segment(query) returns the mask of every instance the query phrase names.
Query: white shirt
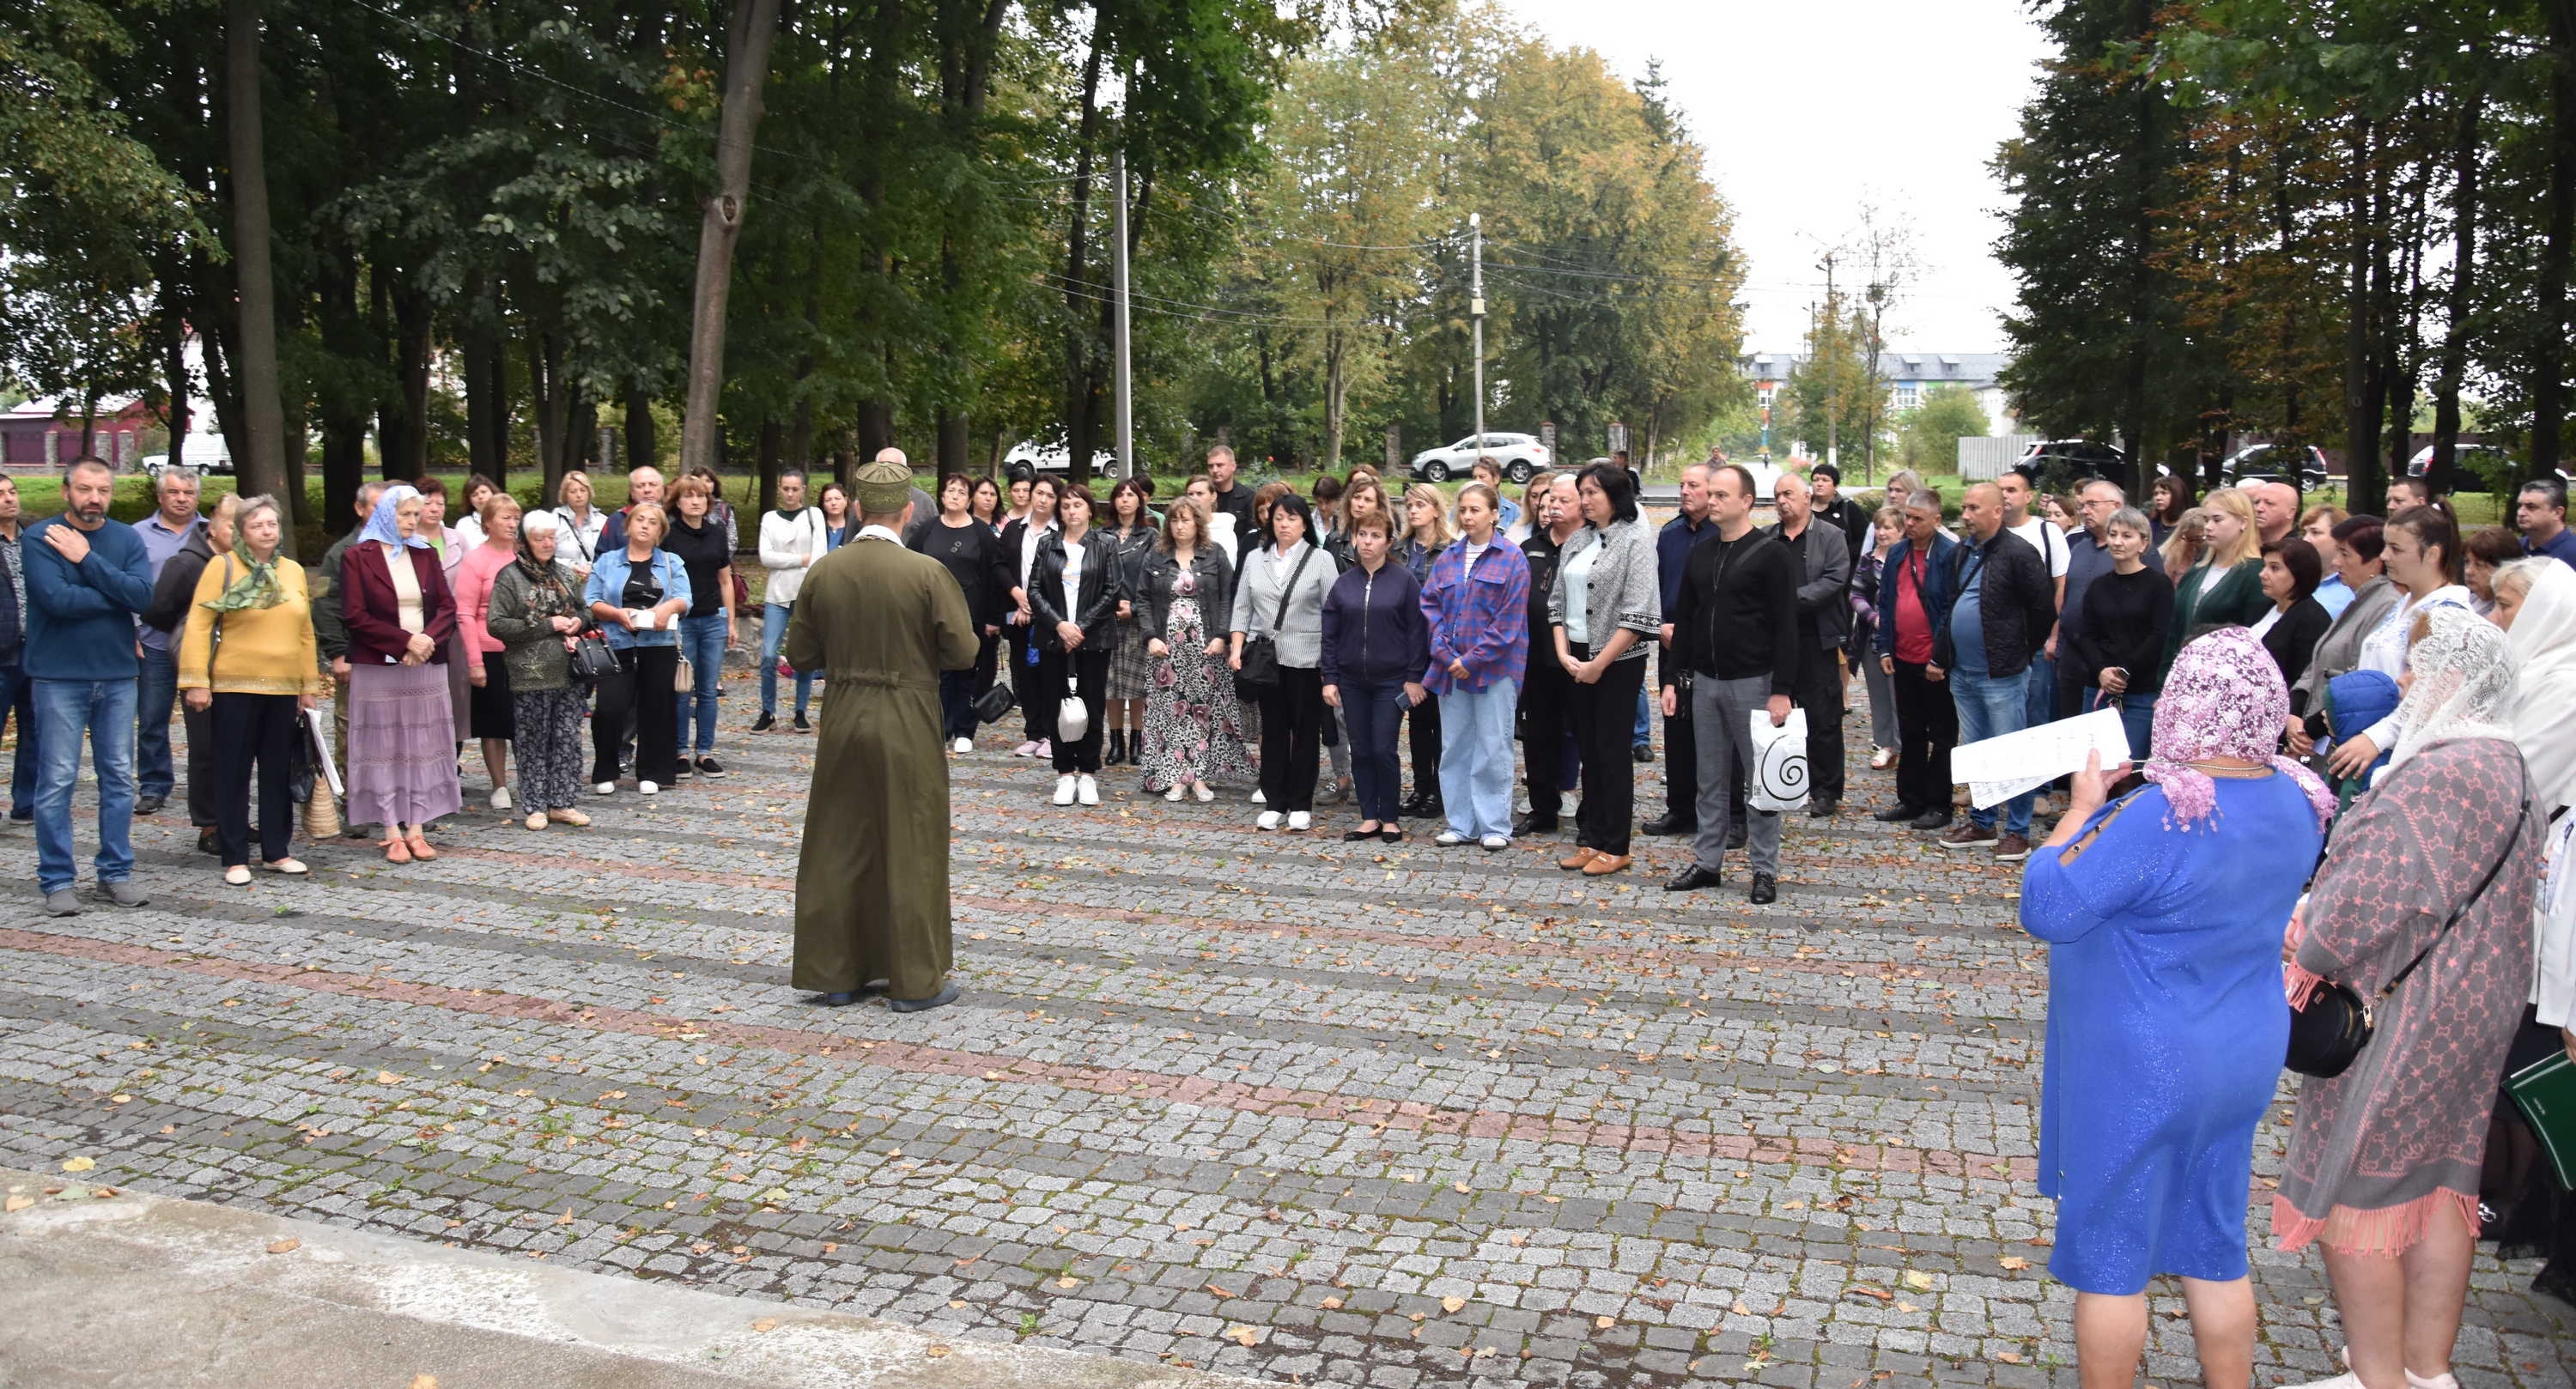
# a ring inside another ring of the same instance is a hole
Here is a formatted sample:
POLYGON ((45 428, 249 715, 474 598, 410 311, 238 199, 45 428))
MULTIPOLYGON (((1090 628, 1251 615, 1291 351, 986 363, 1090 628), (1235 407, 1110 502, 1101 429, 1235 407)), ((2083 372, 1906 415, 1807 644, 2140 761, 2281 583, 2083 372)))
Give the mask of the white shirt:
POLYGON ((1084 542, 1069 540, 1062 542, 1066 560, 1062 578, 1063 586, 1063 604, 1060 610, 1065 620, 1078 622, 1081 609, 1079 594, 1087 547, 1084 542))
POLYGON ((2033 517, 2018 525, 2007 528, 2032 546, 2047 562, 2051 579, 2063 579, 2067 573, 2071 553, 2065 532, 2054 523, 2038 517, 2033 517))
POLYGON ((2275 626, 2283 614, 2283 610, 2276 606, 2267 610, 2263 616, 2250 630, 2250 635, 2259 641, 2275 626))
POLYGON ((1565 624, 1568 640, 1589 646, 1588 605, 1589 579, 1605 548, 1603 544, 1592 544, 1563 564, 1562 579, 1566 589, 1565 624))
POLYGON ((758 541, 760 560, 768 576, 763 602, 767 605, 788 606, 795 601, 807 566, 825 551, 825 539, 820 508, 803 508, 793 514, 773 509, 761 519, 758 541))
POLYGON ((862 528, 857 538, 864 539, 873 538, 892 542, 900 546, 904 543, 902 536, 889 527, 871 524, 862 528))

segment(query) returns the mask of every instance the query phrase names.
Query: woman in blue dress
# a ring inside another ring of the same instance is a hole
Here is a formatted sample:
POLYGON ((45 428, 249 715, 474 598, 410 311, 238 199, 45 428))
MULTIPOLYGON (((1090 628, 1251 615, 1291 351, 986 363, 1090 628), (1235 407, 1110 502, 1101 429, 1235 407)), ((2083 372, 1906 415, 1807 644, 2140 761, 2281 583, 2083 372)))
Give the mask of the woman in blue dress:
POLYGON ((2119 770, 2092 766, 2075 779, 2072 808, 2025 871, 2020 917, 2027 931, 2052 945, 2039 1164, 2040 1190, 2059 1204, 2051 1274, 2077 1291, 2075 1325, 2080 1378, 2085 1386, 2132 1384, 2147 1333, 2146 1283, 2160 1273, 2181 1278, 2208 1386, 2241 1389, 2250 1382, 2256 1316, 2245 1247, 2254 1134, 2275 1093, 2290 1025, 2280 967, 2283 932, 2319 850, 2333 798, 2310 772, 2275 752, 2290 705, 2276 665, 2246 629, 2226 627, 2191 642, 2178 653, 2156 711, 2146 787, 2106 807, 2103 789, 2119 770))

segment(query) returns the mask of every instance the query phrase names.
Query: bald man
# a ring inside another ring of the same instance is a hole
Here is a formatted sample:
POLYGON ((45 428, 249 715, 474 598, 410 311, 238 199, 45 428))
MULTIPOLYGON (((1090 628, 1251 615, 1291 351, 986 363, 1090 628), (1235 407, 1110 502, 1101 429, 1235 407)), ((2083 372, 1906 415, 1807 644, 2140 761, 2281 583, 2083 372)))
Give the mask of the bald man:
MULTIPOLYGON (((904 543, 909 548, 937 519, 939 511, 936 501, 915 481, 910 488, 909 495, 913 518, 904 533, 904 543)), ((898 447, 888 446, 878 450, 873 462, 890 463, 912 469, 906 452, 898 447)))
POLYGON ((666 483, 662 473, 649 464, 630 469, 628 504, 608 517, 595 552, 603 555, 623 546, 626 541, 626 514, 635 505, 646 503, 663 503, 666 483))
MULTIPOLYGON (((1957 595, 1947 624, 1937 633, 1935 663, 1947 669, 1963 744, 2020 731, 2029 725, 2027 692, 2033 661, 2042 653, 2056 619, 2055 582, 2037 551, 2005 528, 2004 492, 1992 483, 1979 483, 1967 488, 1961 512, 1966 541, 1951 554, 1956 571, 1950 590, 1957 595)), ((1999 835, 1996 808, 1974 809, 1940 841, 1945 848, 1961 851, 1992 846, 1997 861, 2018 862, 2029 857, 2032 796, 2027 791, 2009 801, 1999 835)))
POLYGON ((2269 547, 2295 534, 2298 518, 2299 494, 2296 488, 2284 482, 2273 481, 2256 484, 2249 489, 2262 544, 2269 547))

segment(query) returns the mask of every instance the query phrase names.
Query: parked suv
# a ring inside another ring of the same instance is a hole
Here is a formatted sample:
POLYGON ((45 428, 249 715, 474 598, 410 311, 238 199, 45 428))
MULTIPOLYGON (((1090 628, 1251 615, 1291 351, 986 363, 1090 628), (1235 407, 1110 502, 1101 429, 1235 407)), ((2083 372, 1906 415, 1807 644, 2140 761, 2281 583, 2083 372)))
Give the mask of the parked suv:
POLYGON ((1469 435, 1450 445, 1424 451, 1413 456, 1408 471, 1412 479, 1437 483, 1468 474, 1479 456, 1495 457, 1508 483, 1525 484, 1534 473, 1551 465, 1551 452, 1533 434, 1488 432, 1481 436, 1469 435))
POLYGON ((2220 463, 2219 483, 2223 486, 2235 486, 2247 482, 2278 480, 2291 483, 2304 493, 2323 489, 2328 484, 2328 465, 2322 450, 2313 446, 2290 448, 2264 443, 2244 445, 2220 463), (2295 465, 2296 477, 2290 473, 2295 465))
MULTIPOLYGON (((2490 474, 2505 469, 2508 457, 2502 449, 2490 444, 2463 443, 2456 446, 2451 475, 2452 488, 2456 491, 2475 492, 2488 490, 2490 474)), ((2420 478, 2426 475, 2435 451, 2429 444, 2411 456, 2407 466, 2407 476, 2420 478)))
POLYGON ((2126 452, 2115 445, 2087 440, 2042 440, 2030 445, 2016 462, 2015 467, 2043 475, 2052 468, 2060 468, 2082 478, 2109 477, 2116 481, 2125 479, 2129 464, 2126 452))

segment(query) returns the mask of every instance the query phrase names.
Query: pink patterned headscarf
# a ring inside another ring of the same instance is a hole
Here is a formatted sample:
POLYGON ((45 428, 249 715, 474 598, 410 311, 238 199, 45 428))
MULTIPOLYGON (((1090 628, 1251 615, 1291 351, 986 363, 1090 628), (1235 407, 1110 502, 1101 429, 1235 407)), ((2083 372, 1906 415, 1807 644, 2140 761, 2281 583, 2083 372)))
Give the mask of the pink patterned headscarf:
POLYGON ((2184 645, 2168 673, 2155 710, 2151 757, 2142 775, 2165 790, 2171 824, 2185 827, 2216 815, 2216 789, 2209 775, 2185 763, 2218 756, 2262 760, 2299 783, 2317 814, 2321 829, 2332 817, 2336 800, 2321 780, 2299 763, 2276 752, 2289 718, 2289 697, 2279 669, 2258 639, 2242 626, 2212 631, 2184 645))

